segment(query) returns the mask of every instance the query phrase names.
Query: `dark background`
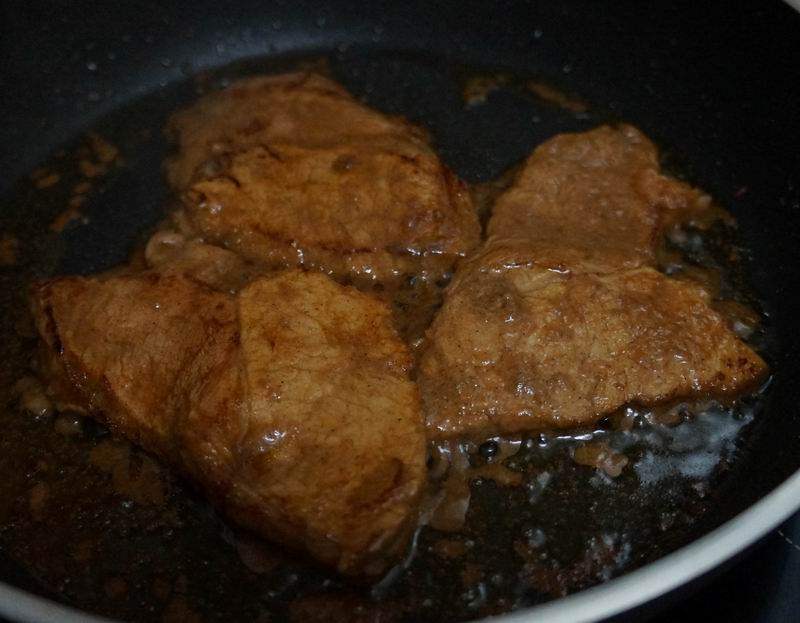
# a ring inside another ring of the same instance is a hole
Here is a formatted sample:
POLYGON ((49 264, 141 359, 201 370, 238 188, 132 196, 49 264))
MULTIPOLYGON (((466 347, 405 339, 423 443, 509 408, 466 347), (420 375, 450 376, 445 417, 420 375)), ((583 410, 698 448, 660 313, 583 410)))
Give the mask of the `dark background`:
POLYGON ((777 530, 772 532, 748 554, 730 568, 710 580, 696 592, 682 599, 677 595, 674 606, 665 605, 663 612, 653 619, 654 623, 673 623, 677 621, 733 621, 745 623, 784 623, 800 620, 800 515, 796 515, 777 530))

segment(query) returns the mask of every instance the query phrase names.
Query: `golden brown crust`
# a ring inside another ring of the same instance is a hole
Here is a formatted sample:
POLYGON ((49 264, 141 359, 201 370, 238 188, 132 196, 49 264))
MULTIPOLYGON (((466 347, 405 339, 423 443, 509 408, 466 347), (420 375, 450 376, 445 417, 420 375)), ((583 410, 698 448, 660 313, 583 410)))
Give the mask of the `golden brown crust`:
POLYGON ((656 147, 634 127, 624 125, 617 128, 602 126, 589 132, 558 135, 538 147, 525 163, 512 187, 497 200, 487 230, 490 245, 505 248, 507 253, 518 253, 544 266, 560 266, 592 272, 605 272, 654 264, 656 251, 664 226, 678 216, 708 208, 708 197, 678 180, 660 174, 656 147))
POLYGON ((444 263, 448 266, 478 243, 479 229, 466 188, 428 151, 409 156, 378 144, 367 146, 346 145, 312 150, 285 145, 260 146, 231 156, 228 166, 217 177, 196 182, 185 196, 184 208, 190 223, 205 240, 233 249, 248 260, 273 267, 299 265, 353 278, 366 274, 373 280, 389 283, 405 273, 413 273, 444 263))
POLYGON ((193 479, 229 517, 268 538, 305 551, 345 573, 377 573, 401 553, 416 516, 416 507, 425 476, 425 441, 416 386, 409 379, 410 355, 391 327, 388 309, 380 302, 320 275, 294 271, 271 278, 258 278, 237 295, 213 290, 178 272, 154 272, 93 278, 64 278, 38 285, 33 294, 33 311, 43 343, 43 364, 52 395, 61 406, 77 409, 108 422, 114 430, 151 451, 193 479))
POLYGON ((707 293, 694 284, 669 278, 653 269, 666 224, 709 211, 709 197, 679 181, 660 174, 655 146, 633 127, 601 127, 585 133, 559 135, 539 146, 524 164, 513 185, 496 201, 483 248, 461 266, 445 296, 444 306, 428 332, 418 377, 430 436, 480 436, 589 424, 627 404, 651 405, 677 398, 712 396, 730 397, 754 388, 768 371, 762 359, 732 333, 721 316, 712 309, 707 293))
POLYGON ((329 147, 353 141, 367 143, 375 137, 399 136, 405 141, 411 140, 425 145, 426 137, 424 132, 400 118, 386 116, 358 102, 340 85, 315 73, 299 72, 248 78, 235 82, 225 89, 205 96, 190 107, 171 116, 167 130, 177 144, 177 153, 167 161, 167 178, 173 188, 180 191, 188 188, 198 169, 221 154, 238 152, 255 146, 276 143, 288 143, 306 148, 329 147))
POLYGON ((677 398, 730 397, 755 388, 768 369, 761 358, 733 334, 721 316, 711 309, 706 292, 696 285, 668 278, 650 267, 605 274, 559 272, 531 265, 501 270, 482 270, 473 263, 449 288, 445 305, 428 333, 429 346, 422 358, 419 380, 430 436, 443 437, 462 435, 481 436, 589 424, 627 404, 652 405, 677 398))
MULTIPOLYGON (((398 556, 415 518, 413 514, 425 477, 425 444, 417 388, 409 379, 410 355, 391 327, 389 308, 352 288, 344 289, 322 275, 293 272, 270 280, 260 280, 247 287, 239 296, 243 365, 250 423, 240 443, 242 461, 230 503, 304 521, 285 537, 298 540, 319 559, 334 558, 342 572, 376 563, 382 569, 387 552, 398 556), (264 443, 275 445, 269 453, 262 450, 264 443)), ((279 519, 271 522, 281 532, 289 524, 279 519)))
POLYGON ((294 266, 313 268, 344 279, 376 281, 387 284, 400 281, 405 275, 428 271, 437 276, 450 270, 456 261, 479 242, 480 228, 467 189, 440 161, 420 130, 401 120, 385 116, 358 103, 335 83, 314 74, 292 74, 243 80, 221 92, 206 97, 173 118, 170 126, 177 138, 178 152, 167 167, 172 185, 181 193, 188 224, 206 241, 220 244, 267 268, 294 266))

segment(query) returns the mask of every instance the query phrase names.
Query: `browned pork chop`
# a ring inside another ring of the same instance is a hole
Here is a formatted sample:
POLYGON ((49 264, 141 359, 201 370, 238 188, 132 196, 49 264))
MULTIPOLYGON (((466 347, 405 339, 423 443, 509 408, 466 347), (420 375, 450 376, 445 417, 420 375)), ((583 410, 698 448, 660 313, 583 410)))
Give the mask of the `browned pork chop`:
POLYGON ((511 188, 497 199, 488 227, 489 238, 479 253, 460 268, 447 291, 444 306, 428 332, 418 377, 430 436, 441 437, 489 435, 586 425, 629 404, 648 406, 678 398, 731 397, 753 388, 766 373, 766 364, 728 328, 723 318, 710 307, 709 294, 693 283, 671 279, 653 269, 665 226, 709 210, 710 199, 695 189, 660 173, 657 150, 636 128, 604 126, 585 133, 559 135, 539 146, 527 160, 511 188))
POLYGON ((694 284, 672 279, 648 267, 603 274, 574 273, 541 268, 532 263, 508 267, 478 258, 460 270, 447 292, 445 304, 428 333, 428 347, 422 358, 419 379, 429 433, 433 437, 469 436, 478 438, 496 434, 585 425, 628 404, 651 405, 672 399, 710 396, 729 397, 754 388, 767 370, 761 358, 735 336, 720 316, 710 307, 707 292, 694 284))
POLYGON ((344 573, 378 573, 400 554, 416 518, 416 507, 425 476, 425 442, 417 389, 409 379, 410 355, 392 328, 386 305, 320 275, 294 271, 254 281, 237 295, 212 290, 177 270, 90 278, 61 278, 38 285, 33 294, 33 311, 42 340, 42 361, 50 392, 61 407, 79 410, 107 422, 111 428, 156 454, 192 478, 228 517, 269 539, 302 549, 344 573))
POLYGON ((246 79, 210 96, 175 116, 170 124, 178 144, 178 152, 168 165, 169 180, 183 195, 183 209, 188 223, 204 240, 223 245, 251 261, 271 267, 306 266, 340 277, 391 284, 399 281, 407 274, 432 273, 435 278, 443 274, 478 243, 480 229, 467 189, 438 159, 422 131, 399 119, 387 117, 357 102, 337 84, 311 73, 246 79))

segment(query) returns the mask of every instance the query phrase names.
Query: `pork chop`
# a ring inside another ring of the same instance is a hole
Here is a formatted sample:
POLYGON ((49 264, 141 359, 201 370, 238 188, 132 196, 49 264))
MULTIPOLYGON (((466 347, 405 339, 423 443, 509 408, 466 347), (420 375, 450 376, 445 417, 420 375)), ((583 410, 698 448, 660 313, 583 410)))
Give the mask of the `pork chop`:
POLYGON ((584 273, 544 268, 532 262, 502 262, 491 256, 479 256, 460 269, 446 294, 444 306, 429 330, 420 366, 419 381, 429 434, 434 437, 465 436, 479 438, 497 434, 588 425, 628 404, 648 406, 674 399, 712 397, 727 398, 755 388, 766 373, 766 365, 754 351, 736 337, 719 314, 711 308, 707 292, 693 283, 672 279, 647 266, 610 273, 584 273))
POLYGON ((301 266, 326 272, 341 279, 394 284, 409 274, 430 273, 434 279, 445 273, 478 243, 480 228, 466 187, 443 165, 420 130, 399 119, 388 117, 357 102, 337 84, 311 73, 246 79, 217 94, 210 95, 174 118, 171 125, 178 142, 178 153, 168 165, 169 180, 182 194, 186 220, 203 239, 234 251, 251 261, 271 267, 301 266))
POLYGON ((270 539, 304 551, 347 574, 377 574, 401 553, 416 518, 416 507, 425 478, 425 441, 417 390, 409 378, 410 354, 392 329, 388 306, 324 276, 293 271, 270 278, 257 278, 237 294, 214 290, 176 270, 84 278, 61 278, 38 285, 33 294, 33 310, 42 342, 42 366, 51 394, 61 407, 77 410, 107 422, 112 429, 155 454, 191 478, 230 519, 270 539))

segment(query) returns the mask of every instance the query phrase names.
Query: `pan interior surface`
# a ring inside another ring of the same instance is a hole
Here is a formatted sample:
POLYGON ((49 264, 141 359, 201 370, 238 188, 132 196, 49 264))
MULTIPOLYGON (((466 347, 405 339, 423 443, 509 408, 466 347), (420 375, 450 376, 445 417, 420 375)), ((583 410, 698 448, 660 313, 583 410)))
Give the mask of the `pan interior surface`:
MULTIPOLYGON (((366 620, 464 620, 531 606, 598 583, 652 562, 718 527, 771 491, 798 468, 800 434, 791 354, 798 347, 794 322, 800 157, 796 144, 800 123, 792 111, 800 86, 787 78, 800 67, 800 50, 780 38, 798 18, 780 5, 733 17, 712 7, 688 22, 676 11, 642 17, 618 7, 592 21, 581 2, 558 9, 514 9, 506 16, 464 16, 440 33, 431 32, 422 7, 380 8, 366 26, 347 8, 317 5, 255 16, 238 6, 222 21, 209 20, 202 3, 182 22, 169 5, 153 9, 160 19, 123 32, 113 16, 64 13, 62 24, 35 30, 46 49, 61 42, 70 55, 24 60, 3 78, 22 81, 22 70, 37 78, 22 102, 4 102, 4 117, 22 119, 1 129, 4 147, 33 143, 17 158, 4 152, 0 232, 15 239, 17 260, 13 270, 2 269, 3 434, 0 470, 22 476, 4 481, 0 519, 0 580, 81 608, 114 618, 310 619, 320 611, 358 614, 366 620), (739 229, 705 241, 709 256, 734 249, 742 255, 741 272, 731 275, 762 308, 765 320, 760 345, 775 373, 767 392, 735 410, 713 409, 680 430, 642 427, 634 461, 661 460, 648 487, 635 469, 613 482, 573 463, 569 452, 588 435, 614 436, 606 430, 534 437, 514 449, 510 468, 526 475, 524 488, 486 477, 474 481, 467 528, 457 535, 421 530, 408 564, 376 587, 355 587, 223 525, 193 491, 146 456, 91 423, 23 417, 15 407, 14 386, 27 371, 32 348, 24 291, 32 280, 56 274, 87 274, 120 264, 164 214, 170 201, 160 167, 169 147, 160 130, 176 108, 238 76, 310 66, 329 72, 368 104, 429 127, 443 159, 472 184, 494 180, 549 136, 621 120, 637 124, 663 147, 666 167, 708 191, 738 219, 739 229), (696 439, 693 473, 648 446, 645 440, 661 434, 659 449, 682 444, 681 433, 696 439), (94 135, 119 148, 120 157, 104 174, 87 178, 82 159, 97 163, 94 135), (577 112, 540 99, 525 86, 540 81, 590 105, 577 112), (464 90, 476 76, 501 85, 478 103, 465 102, 464 90), (78 184, 91 182, 77 213, 57 234, 50 227, 69 208, 78 184), (635 33, 651 42, 646 52, 635 33)), ((11 46, 38 17, 33 7, 12 15, 11 46)))

